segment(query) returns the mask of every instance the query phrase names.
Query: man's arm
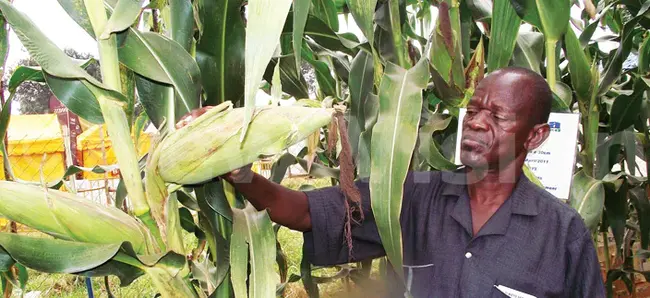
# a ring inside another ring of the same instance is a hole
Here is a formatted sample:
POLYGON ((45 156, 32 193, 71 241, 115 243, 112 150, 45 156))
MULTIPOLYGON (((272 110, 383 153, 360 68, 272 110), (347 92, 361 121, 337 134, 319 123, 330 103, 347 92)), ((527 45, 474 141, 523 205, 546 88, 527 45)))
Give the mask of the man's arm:
POLYGON ((250 203, 258 210, 262 210, 267 209, 271 220, 281 225, 294 230, 305 232, 311 230, 311 221, 307 196, 304 192, 292 190, 274 182, 250 170, 248 166, 227 174, 223 177, 235 187, 237 191, 243 194, 250 203))
POLYGON ((601 273, 600 266, 596 250, 594 246, 590 232, 586 230, 582 236, 570 243, 567 249, 569 256, 567 266, 567 270, 566 287, 568 291, 569 297, 606 297, 604 284, 601 273))

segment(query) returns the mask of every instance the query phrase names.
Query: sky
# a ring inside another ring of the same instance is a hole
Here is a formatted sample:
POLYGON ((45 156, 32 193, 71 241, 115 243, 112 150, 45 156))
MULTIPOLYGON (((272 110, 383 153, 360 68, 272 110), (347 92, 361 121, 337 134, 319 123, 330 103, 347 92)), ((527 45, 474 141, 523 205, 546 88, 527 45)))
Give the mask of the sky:
MULTIPOLYGON (((45 35, 61 48, 71 47, 80 52, 90 53, 95 56, 97 55, 97 49, 96 42, 70 18, 56 0, 14 0, 13 4, 17 9, 26 14, 45 35)), ((20 41, 12 31, 10 31, 10 49, 8 57, 8 64, 9 68, 13 68, 20 59, 28 57, 29 55, 22 45, 20 41)))

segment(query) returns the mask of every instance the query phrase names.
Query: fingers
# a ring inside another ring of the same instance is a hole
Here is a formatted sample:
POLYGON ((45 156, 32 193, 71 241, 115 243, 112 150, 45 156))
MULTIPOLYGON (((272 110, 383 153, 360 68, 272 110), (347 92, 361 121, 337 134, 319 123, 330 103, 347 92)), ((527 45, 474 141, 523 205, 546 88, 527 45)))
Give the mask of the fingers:
POLYGON ((251 168, 252 168, 252 163, 247 165, 240 168, 234 170, 224 175, 227 179, 233 183, 251 183, 254 175, 254 173, 251 168))
POLYGON ((206 106, 201 108, 192 110, 191 112, 187 113, 181 117, 175 126, 178 130, 179 129, 187 125, 214 107, 215 106, 206 106))

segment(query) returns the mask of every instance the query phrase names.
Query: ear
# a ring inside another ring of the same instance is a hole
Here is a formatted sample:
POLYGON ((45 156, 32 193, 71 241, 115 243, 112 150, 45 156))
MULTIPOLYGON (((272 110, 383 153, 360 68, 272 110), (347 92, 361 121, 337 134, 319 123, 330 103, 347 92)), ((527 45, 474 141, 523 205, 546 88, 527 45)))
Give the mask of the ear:
POLYGON ((544 143, 548 137, 550 132, 550 126, 546 123, 538 124, 534 126, 530 132, 527 140, 524 145, 526 150, 529 151, 535 149, 544 143))

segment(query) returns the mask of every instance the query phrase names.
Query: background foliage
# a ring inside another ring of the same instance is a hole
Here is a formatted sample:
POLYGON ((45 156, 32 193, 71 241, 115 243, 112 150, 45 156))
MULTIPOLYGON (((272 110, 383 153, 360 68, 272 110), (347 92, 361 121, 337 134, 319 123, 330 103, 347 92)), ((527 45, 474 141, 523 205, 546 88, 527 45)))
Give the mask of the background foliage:
MULTIPOLYGON (((0 0, 3 16, 42 68, 41 77, 13 75, 6 88, 15 95, 17 86, 28 80, 44 81, 70 110, 92 123, 108 123, 110 136, 126 148, 118 161, 128 193, 129 214, 143 224, 164 250, 154 255, 131 248, 132 241, 105 244, 115 255, 100 254, 39 270, 97 276, 116 273, 126 285, 145 273, 163 296, 244 296, 283 290, 289 282, 301 281, 310 296, 318 297, 318 284, 346 275, 359 286, 367 285, 371 260, 343 267, 332 277, 313 276, 309 260, 302 260, 300 276, 288 276, 282 250, 267 244, 253 248, 258 255, 274 252, 278 268, 248 271, 246 267, 265 260, 241 258, 253 243, 275 241, 277 230, 262 213, 246 209, 246 200, 227 184, 217 182, 179 186, 165 184, 168 192, 155 200, 155 191, 148 187, 142 193, 141 175, 152 177, 150 169, 128 154, 129 143, 116 132, 140 130, 148 117, 163 136, 174 131, 173 123, 194 108, 228 102, 253 114, 257 89, 267 92, 274 107, 284 98, 294 98, 298 105, 325 108, 345 106, 345 125, 334 122, 308 138, 300 154, 277 154, 271 179, 280 183, 288 166, 298 164, 315 177, 330 179, 332 185, 345 185, 346 178, 370 178, 373 207, 388 257, 378 261, 382 271, 392 266, 402 273, 399 219, 402 185, 407 170, 450 170, 456 168, 453 156, 459 109, 466 105, 480 79, 494 70, 510 65, 530 68, 546 77, 555 94, 553 111, 581 113, 581 126, 570 204, 579 211, 597 239, 605 240, 604 270, 610 294, 614 280, 621 279, 632 292, 636 273, 650 278, 650 274, 634 264, 635 258, 647 259, 650 236, 650 205, 647 180, 650 143, 648 96, 650 63, 649 2, 638 0, 537 1, 533 0, 312 0, 277 1, 251 0, 185 0, 151 1, 142 9, 143 1, 58 0, 64 10, 99 43, 102 81, 95 78, 55 47, 6 1, 0 0), (162 237, 159 230, 178 233, 179 227, 198 238, 197 246, 186 249, 176 239, 162 237), (232 230, 262 227, 252 238, 243 238, 232 230), (342 30, 345 19, 358 25, 360 36, 342 30), (272 278, 275 272, 278 283, 256 283, 257 278, 272 278), (355 168, 345 169, 348 152, 355 168), (614 237, 614 252, 609 252, 609 234, 614 237), (141 104, 145 114, 135 113, 135 104, 141 104), (99 261, 108 261, 107 266, 96 266, 99 261), (243 282, 248 276, 252 281, 248 286, 243 282), (155 222, 161 215, 167 222, 155 222)), ((23 285, 24 265, 47 257, 41 253, 22 255, 20 246, 0 240, 0 244, 7 252, 2 285, 23 285)), ((54 251, 68 245, 94 253, 97 249, 86 240, 73 239, 72 243, 44 241, 43 249, 54 251)), ((254 135, 246 120, 242 124, 241 142, 254 135)), ((0 128, 5 128, 11 99, 4 105, 0 128)), ((11 219, 28 221, 24 216, 11 219)))

